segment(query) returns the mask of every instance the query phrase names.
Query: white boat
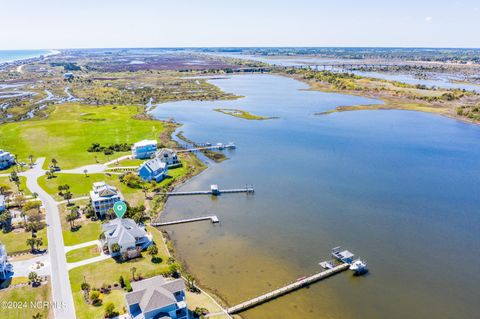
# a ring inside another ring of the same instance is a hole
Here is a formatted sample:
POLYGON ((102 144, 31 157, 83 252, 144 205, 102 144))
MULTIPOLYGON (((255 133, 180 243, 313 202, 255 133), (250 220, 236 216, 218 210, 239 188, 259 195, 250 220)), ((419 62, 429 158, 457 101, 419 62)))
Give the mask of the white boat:
POLYGON ((235 149, 236 147, 234 143, 232 142, 231 142, 225 145, 226 150, 227 149, 235 149))
POLYGON ((367 263, 359 259, 355 259, 350 265, 349 269, 353 271, 355 275, 360 275, 364 274, 368 272, 367 263))

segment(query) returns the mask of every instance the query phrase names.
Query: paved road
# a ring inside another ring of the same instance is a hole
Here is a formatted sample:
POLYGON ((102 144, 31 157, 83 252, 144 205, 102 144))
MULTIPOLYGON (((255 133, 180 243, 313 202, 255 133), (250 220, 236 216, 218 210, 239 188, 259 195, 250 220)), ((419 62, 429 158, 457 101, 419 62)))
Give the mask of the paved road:
POLYGON ((64 305, 64 307, 59 307, 54 309, 54 314, 56 319, 72 319, 76 318, 72 293, 69 279, 61 225, 59 212, 55 200, 40 187, 37 182, 37 178, 45 174, 45 172, 42 168, 45 158, 39 158, 36 162, 34 168, 18 175, 27 177, 27 186, 31 192, 36 192, 42 201, 46 211, 46 220, 48 225, 47 229, 48 243, 48 247, 50 258, 53 301, 60 305, 64 305))

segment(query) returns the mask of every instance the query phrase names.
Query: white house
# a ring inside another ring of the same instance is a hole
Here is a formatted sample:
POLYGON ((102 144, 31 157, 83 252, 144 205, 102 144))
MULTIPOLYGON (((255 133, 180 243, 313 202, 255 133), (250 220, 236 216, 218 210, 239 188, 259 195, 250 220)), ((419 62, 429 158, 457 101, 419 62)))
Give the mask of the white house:
POLYGON ((138 174, 144 181, 148 181, 155 180, 156 182, 160 182, 162 180, 167 176, 168 172, 168 165, 159 158, 157 157, 142 164, 138 169, 138 174))
POLYGON ((157 150, 157 141, 155 140, 143 140, 141 141, 133 144, 132 149, 132 157, 136 159, 147 159, 152 158, 157 150))
POLYGON ((5 196, 0 194, 0 212, 3 212, 6 208, 6 203, 5 196))
POLYGON ((160 159, 162 162, 166 163, 168 167, 173 167, 178 166, 181 164, 179 159, 175 151, 171 149, 165 148, 161 149, 155 153, 155 157, 160 159))
POLYGON ((185 282, 181 279, 171 280, 167 280, 161 276, 156 276, 151 278, 131 283, 133 290, 125 295, 128 312, 131 318, 138 319, 189 319, 188 311, 185 296, 185 282))
POLYGON ((129 259, 130 258, 138 256, 140 252, 151 244, 151 240, 147 234, 144 227, 136 224, 134 220, 127 218, 115 219, 102 225, 102 230, 109 250, 112 256, 126 253, 129 259), (120 247, 120 251, 116 253, 112 251, 112 245, 117 243, 120 247))
POLYGON ((15 164, 15 158, 10 152, 4 151, 0 149, 0 169, 5 169, 15 164))
POLYGON ((102 217, 107 213, 110 208, 113 208, 115 202, 123 200, 123 196, 117 189, 117 188, 109 185, 104 182, 97 182, 93 184, 93 189, 90 193, 90 197, 95 213, 102 217))

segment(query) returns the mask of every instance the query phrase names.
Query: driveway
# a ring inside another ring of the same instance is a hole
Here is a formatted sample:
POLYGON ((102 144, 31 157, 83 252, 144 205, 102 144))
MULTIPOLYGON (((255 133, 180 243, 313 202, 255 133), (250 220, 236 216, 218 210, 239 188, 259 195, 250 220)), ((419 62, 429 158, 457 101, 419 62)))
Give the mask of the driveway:
POLYGON ((72 293, 69 279, 61 225, 59 212, 55 200, 38 185, 37 179, 46 173, 42 168, 46 158, 38 158, 33 168, 18 175, 27 177, 27 187, 32 192, 36 192, 40 200, 42 201, 46 211, 48 246, 50 260, 53 301, 63 306, 54 308, 54 314, 56 319, 71 319, 76 318, 72 293))

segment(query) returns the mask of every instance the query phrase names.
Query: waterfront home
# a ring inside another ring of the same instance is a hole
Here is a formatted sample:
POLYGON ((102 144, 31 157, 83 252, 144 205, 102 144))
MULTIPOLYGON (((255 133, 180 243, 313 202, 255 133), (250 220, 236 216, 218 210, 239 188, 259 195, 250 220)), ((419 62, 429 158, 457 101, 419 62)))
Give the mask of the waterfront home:
POLYGON ((7 277, 7 273, 10 271, 8 262, 7 261, 7 253, 5 247, 5 245, 1 244, 0 245, 0 277, 1 279, 5 279, 7 277))
POLYGON ((100 217, 104 217, 106 213, 107 213, 109 209, 113 208, 115 202, 123 200, 123 196, 117 189, 117 188, 109 185, 104 182, 97 182, 93 184, 93 189, 90 193, 90 197, 95 213, 100 217))
POLYGON ((180 165, 181 164, 179 159, 175 151, 171 149, 165 148, 161 149, 155 153, 155 157, 160 159, 162 162, 166 163, 168 167, 175 167, 180 165))
POLYGON ((0 212, 3 212, 6 208, 6 201, 5 196, 0 194, 0 212))
POLYGON ((15 164, 15 158, 10 152, 4 151, 0 149, 0 169, 6 169, 15 164))
POLYGON ((67 80, 73 80, 74 78, 74 74, 70 72, 66 72, 68 73, 64 73, 64 79, 67 80))
POLYGON ((142 164, 138 169, 138 174, 144 181, 148 181, 155 180, 156 182, 160 182, 162 180, 167 176, 168 172, 168 165, 159 158, 157 157, 142 164))
POLYGON ((127 310, 131 318, 136 319, 189 319, 185 295, 185 285, 183 279, 167 280, 161 276, 156 276, 151 278, 131 283, 133 290, 125 295, 127 310))
POLYGON ((143 140, 141 141, 133 144, 132 149, 132 157, 136 159, 147 159, 152 158, 157 150, 157 141, 155 140, 143 140))
POLYGON ((111 256, 122 255, 127 259, 139 256, 141 251, 146 248, 151 244, 151 236, 147 235, 144 227, 137 224, 134 220, 127 218, 118 218, 109 222, 102 224, 102 229, 104 236, 104 245, 106 241, 111 256), (120 249, 117 251, 112 251, 112 245, 118 244, 120 249))

